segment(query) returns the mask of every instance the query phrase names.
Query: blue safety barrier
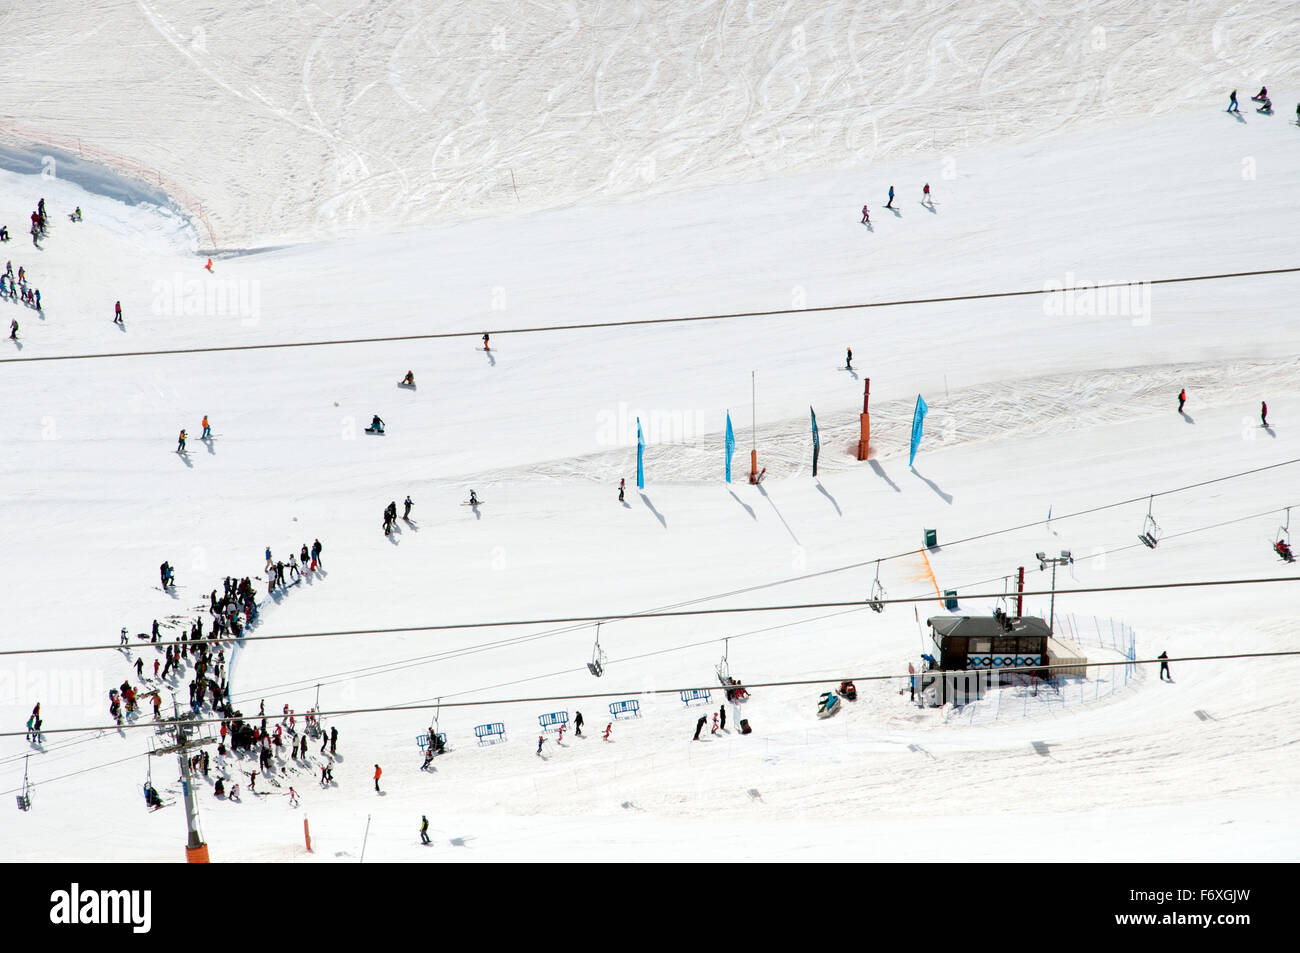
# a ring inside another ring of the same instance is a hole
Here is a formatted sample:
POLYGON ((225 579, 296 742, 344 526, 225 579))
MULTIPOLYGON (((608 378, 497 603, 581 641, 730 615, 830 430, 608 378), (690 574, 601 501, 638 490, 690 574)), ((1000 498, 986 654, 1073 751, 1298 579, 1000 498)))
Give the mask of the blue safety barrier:
POLYGON ((699 689, 695 690, 688 690, 679 692, 682 702, 688 707, 694 703, 698 702, 709 703, 711 695, 709 689, 699 689))
POLYGON ((474 732, 478 739, 480 745, 491 744, 506 740, 505 727, 503 723, 491 723, 475 726, 474 732))
POLYGON ((609 706, 610 715, 617 719, 624 717, 639 717, 639 700, 635 699, 630 699, 612 703, 609 706))

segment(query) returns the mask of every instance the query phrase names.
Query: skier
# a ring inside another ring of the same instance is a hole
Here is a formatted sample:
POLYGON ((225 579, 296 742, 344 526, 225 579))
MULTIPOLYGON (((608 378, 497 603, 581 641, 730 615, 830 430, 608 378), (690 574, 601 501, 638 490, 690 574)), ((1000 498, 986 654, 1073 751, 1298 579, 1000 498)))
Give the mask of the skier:
POLYGON ((11 333, 9 338, 16 341, 17 334, 19 325, 15 318, 14 320, 11 320, 11 333))
POLYGON ((115 302, 115 312, 114 323, 123 326, 122 311, 120 301, 115 302))
POLYGON ((213 272, 213 266, 212 259, 208 258, 204 267, 207 270, 211 273, 213 272))
POLYGON ((177 453, 186 453, 186 432, 183 428, 179 433, 177 453))
POLYGON ((379 781, 382 774, 382 770, 378 764, 375 764, 374 781, 376 793, 380 792, 379 781))
POLYGON ((403 519, 409 522, 409 516, 413 503, 408 493, 404 501, 404 508, 403 519))
POLYGON ((625 478, 620 478, 619 491, 618 502, 625 502, 625 478))
POLYGON ((1172 682, 1172 677, 1169 669, 1167 652, 1162 650, 1162 653, 1157 657, 1163 661, 1161 661, 1160 672, 1160 680, 1166 680, 1166 676, 1168 676, 1168 680, 1172 682))
POLYGON ((139 680, 143 681, 144 678, 143 673, 143 659, 138 657, 135 665, 137 672, 137 676, 139 680))
POLYGON ((82 221, 82 213, 79 205, 70 216, 70 220, 78 222, 82 221))
POLYGON ((338 735, 337 727, 331 727, 329 734, 329 740, 330 754, 333 755, 336 753, 336 746, 338 735))
POLYGON ((852 351, 851 347, 846 347, 846 370, 852 370, 851 361, 852 363, 852 351))
POLYGON ((471 489, 469 498, 468 505, 475 507, 479 505, 479 501, 474 490, 471 489))
POLYGON ((714 713, 712 721, 711 734, 716 734, 719 729, 719 718, 717 713, 714 713))
POLYGON ((41 311, 40 294, 39 289, 35 289, 33 292, 34 307, 38 312, 41 311))
POLYGON ((581 729, 584 723, 582 715, 580 711, 577 711, 575 717, 574 722, 575 732, 575 736, 581 736, 581 729))
POLYGON ((603 733, 603 740, 607 741, 610 740, 610 736, 612 731, 612 721, 607 726, 603 733))
POLYGON ((423 844, 427 845, 431 843, 427 833, 429 825, 427 818, 427 816, 422 815, 422 824, 420 830, 420 834, 423 844))
POLYGON ((321 786, 326 787, 333 782, 331 766, 327 763, 322 765, 321 774, 321 786))
POLYGON ((892 209, 892 202, 894 198, 895 194, 894 186, 890 185, 888 193, 888 201, 886 207, 892 209))
POLYGON ((1230 95, 1230 103, 1227 109, 1228 112, 1239 112, 1237 97, 1237 92, 1234 88, 1230 95))
POLYGON ((1181 389, 1178 398, 1179 401, 1178 412, 1183 414, 1183 410, 1186 399, 1186 394, 1185 389, 1181 389))
POLYGON ((489 334, 485 332, 482 337, 485 352, 490 350, 489 341, 489 334))
POLYGON ((323 566, 321 558, 321 553, 323 548, 321 543, 317 537, 314 541, 312 549, 312 569, 323 566))
POLYGON ((1266 402, 1262 401, 1261 404, 1261 427, 1268 428, 1267 415, 1268 410, 1266 402))
MULTIPOLYGON (((124 646, 129 644, 128 636, 126 627, 122 627, 120 635, 120 644, 124 646)), ((165 573, 164 576, 165 579, 165 573)))
POLYGON ((160 636, 159 629, 159 624, 156 619, 152 621, 151 638, 151 643, 155 643, 159 641, 160 636))
POLYGON ((421 766, 421 770, 427 770, 434 757, 434 748, 432 742, 426 749, 424 761, 421 766))
POLYGON ((562 722, 559 726, 557 744, 562 743, 565 726, 562 722))
POLYGON ((299 802, 299 798, 294 788, 290 786, 288 795, 290 805, 296 807, 299 802))
POLYGON ((207 440, 211 438, 211 432, 209 422, 207 415, 204 415, 202 419, 202 429, 201 440, 207 440))
POLYGON ((543 734, 539 734, 538 743, 536 753, 539 757, 541 755, 543 746, 546 740, 545 735, 543 734))
POLYGON ((707 716, 701 715, 697 722, 694 735, 693 740, 699 740, 699 736, 702 729, 705 725, 707 721, 707 716))
POLYGON ((932 206, 930 185, 926 183, 923 188, 923 204, 928 204, 932 206))
POLYGON ((870 224, 868 207, 865 203, 862 209, 862 224, 870 224))

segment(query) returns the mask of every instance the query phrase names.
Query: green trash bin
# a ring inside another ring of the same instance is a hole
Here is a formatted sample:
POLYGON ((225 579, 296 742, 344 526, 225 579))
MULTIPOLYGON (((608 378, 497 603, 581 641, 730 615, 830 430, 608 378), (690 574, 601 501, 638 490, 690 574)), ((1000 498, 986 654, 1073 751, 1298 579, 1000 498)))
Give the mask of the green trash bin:
POLYGON ((946 608, 950 610, 954 610, 958 609, 958 602, 956 590, 945 590, 944 593, 945 601, 944 603, 946 608))
POLYGON ((937 529, 925 529, 924 532, 925 544, 926 548, 931 549, 937 547, 937 529))

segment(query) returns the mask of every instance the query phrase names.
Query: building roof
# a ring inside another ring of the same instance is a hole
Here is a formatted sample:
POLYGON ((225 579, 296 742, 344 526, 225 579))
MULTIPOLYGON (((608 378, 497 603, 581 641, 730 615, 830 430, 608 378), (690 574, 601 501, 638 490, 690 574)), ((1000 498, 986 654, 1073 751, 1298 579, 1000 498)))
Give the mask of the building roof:
POLYGON ((927 623, 939 636, 988 637, 992 638, 1010 636, 1048 636, 1050 632, 1048 625, 1043 619, 1034 616, 1013 619, 1013 628, 1008 632, 998 619, 990 616, 941 616, 928 618, 927 623))

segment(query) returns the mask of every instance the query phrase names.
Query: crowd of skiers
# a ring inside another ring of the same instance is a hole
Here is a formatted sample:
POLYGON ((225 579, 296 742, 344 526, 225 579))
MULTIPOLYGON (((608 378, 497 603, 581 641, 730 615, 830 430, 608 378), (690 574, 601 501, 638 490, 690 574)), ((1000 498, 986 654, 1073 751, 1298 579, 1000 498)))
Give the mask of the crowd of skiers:
POLYGON ((0 298, 6 298, 12 303, 21 303, 39 312, 42 311, 40 291, 29 282, 25 267, 20 265, 16 273, 11 260, 6 260, 5 272, 0 277, 0 298))

